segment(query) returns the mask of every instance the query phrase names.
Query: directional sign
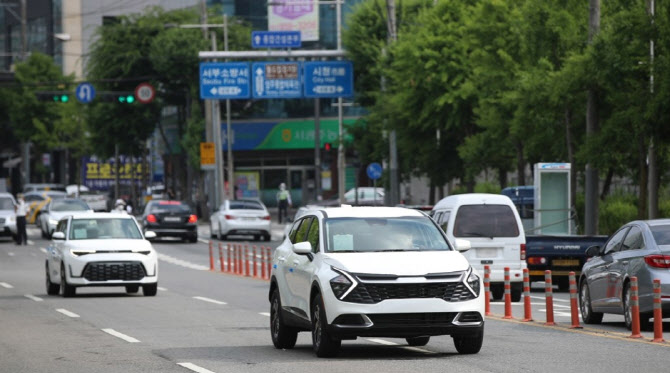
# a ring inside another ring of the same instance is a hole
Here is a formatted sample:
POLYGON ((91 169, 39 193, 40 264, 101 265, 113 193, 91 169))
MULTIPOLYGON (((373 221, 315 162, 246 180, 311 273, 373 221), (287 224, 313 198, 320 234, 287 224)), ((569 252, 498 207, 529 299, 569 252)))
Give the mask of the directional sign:
POLYGON ((95 95, 95 90, 92 84, 84 82, 78 85, 75 92, 76 97, 80 102, 85 104, 90 103, 94 99, 95 95))
POLYGON ((139 102, 144 104, 149 103, 154 99, 155 95, 155 91, 154 87, 150 84, 145 82, 138 85, 136 88, 134 93, 139 102))
POLYGON ((260 62, 252 64, 251 72, 253 76, 252 87, 252 92, 253 98, 298 98, 302 97, 302 90, 300 68, 299 62, 260 62))
POLYGON ((368 177, 372 180, 376 180, 382 177, 382 167, 379 163, 375 162, 374 162, 370 164, 369 164, 366 170, 367 174, 368 177))
POLYGON ((305 82, 304 86, 305 96, 309 98, 327 98, 348 97, 353 96, 353 66, 351 61, 332 61, 328 62, 304 62, 304 68, 305 82))
POLYGON ((297 48, 301 47, 301 35, 300 31, 252 31, 252 48, 297 48))
POLYGON ((216 161, 215 160, 215 144, 212 142, 200 142, 200 149, 201 169, 214 169, 216 161))
POLYGON ((200 99, 243 99, 250 98, 250 72, 248 63, 200 63, 200 99))

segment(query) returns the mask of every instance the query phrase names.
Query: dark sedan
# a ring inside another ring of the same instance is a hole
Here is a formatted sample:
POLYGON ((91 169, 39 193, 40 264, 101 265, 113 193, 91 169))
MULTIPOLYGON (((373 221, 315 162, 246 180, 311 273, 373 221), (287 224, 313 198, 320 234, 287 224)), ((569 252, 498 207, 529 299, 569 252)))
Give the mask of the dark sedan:
POLYGON ((142 218, 143 230, 156 232, 157 237, 178 237, 193 242, 197 242, 197 217, 194 212, 192 207, 186 202, 169 200, 161 200, 159 201, 150 201, 145 207, 142 218))

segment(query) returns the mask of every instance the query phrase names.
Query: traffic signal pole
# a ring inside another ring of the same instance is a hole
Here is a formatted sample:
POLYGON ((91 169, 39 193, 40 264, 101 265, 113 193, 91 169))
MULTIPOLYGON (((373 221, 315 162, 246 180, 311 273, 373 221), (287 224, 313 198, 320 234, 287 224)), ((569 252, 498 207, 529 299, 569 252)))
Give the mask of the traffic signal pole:
MULTIPOLYGON (((345 151, 343 142, 344 138, 343 121, 343 100, 341 96, 337 100, 338 112, 338 157, 337 161, 338 177, 338 197, 341 202, 344 202, 346 169, 345 162, 345 151)), ((341 10, 342 2, 338 0, 336 4, 337 46, 338 51, 342 49, 342 38, 341 34, 342 28, 342 14, 341 10)))

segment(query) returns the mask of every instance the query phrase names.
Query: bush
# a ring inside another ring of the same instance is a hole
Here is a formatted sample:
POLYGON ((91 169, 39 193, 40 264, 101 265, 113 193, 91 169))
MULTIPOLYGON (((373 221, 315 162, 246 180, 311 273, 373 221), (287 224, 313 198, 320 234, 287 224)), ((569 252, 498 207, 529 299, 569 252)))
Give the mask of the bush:
POLYGON ((483 193, 500 194, 501 190, 499 186, 495 184, 487 182, 482 182, 484 183, 480 183, 476 184, 474 189, 475 193, 483 193))
POLYGON ((600 201, 599 212, 599 234, 611 235, 613 233, 624 224, 637 219, 637 208, 635 198, 635 196, 627 195, 611 195, 604 200, 606 201, 600 201))

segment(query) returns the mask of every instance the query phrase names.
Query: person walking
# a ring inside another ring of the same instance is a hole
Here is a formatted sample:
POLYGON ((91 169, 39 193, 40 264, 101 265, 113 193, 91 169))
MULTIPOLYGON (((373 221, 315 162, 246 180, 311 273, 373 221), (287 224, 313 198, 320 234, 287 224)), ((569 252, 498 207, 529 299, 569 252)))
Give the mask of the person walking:
POLYGON ((28 243, 26 228, 26 216, 28 212, 28 207, 25 202, 23 194, 18 194, 18 200, 15 206, 17 231, 16 242, 17 246, 22 244, 27 245, 28 243))
POLYGON ((278 211, 278 220, 280 225, 284 219, 287 219, 288 207, 292 205, 291 196, 290 198, 290 193, 286 188, 285 183, 280 183, 279 190, 276 195, 279 213, 278 211))

